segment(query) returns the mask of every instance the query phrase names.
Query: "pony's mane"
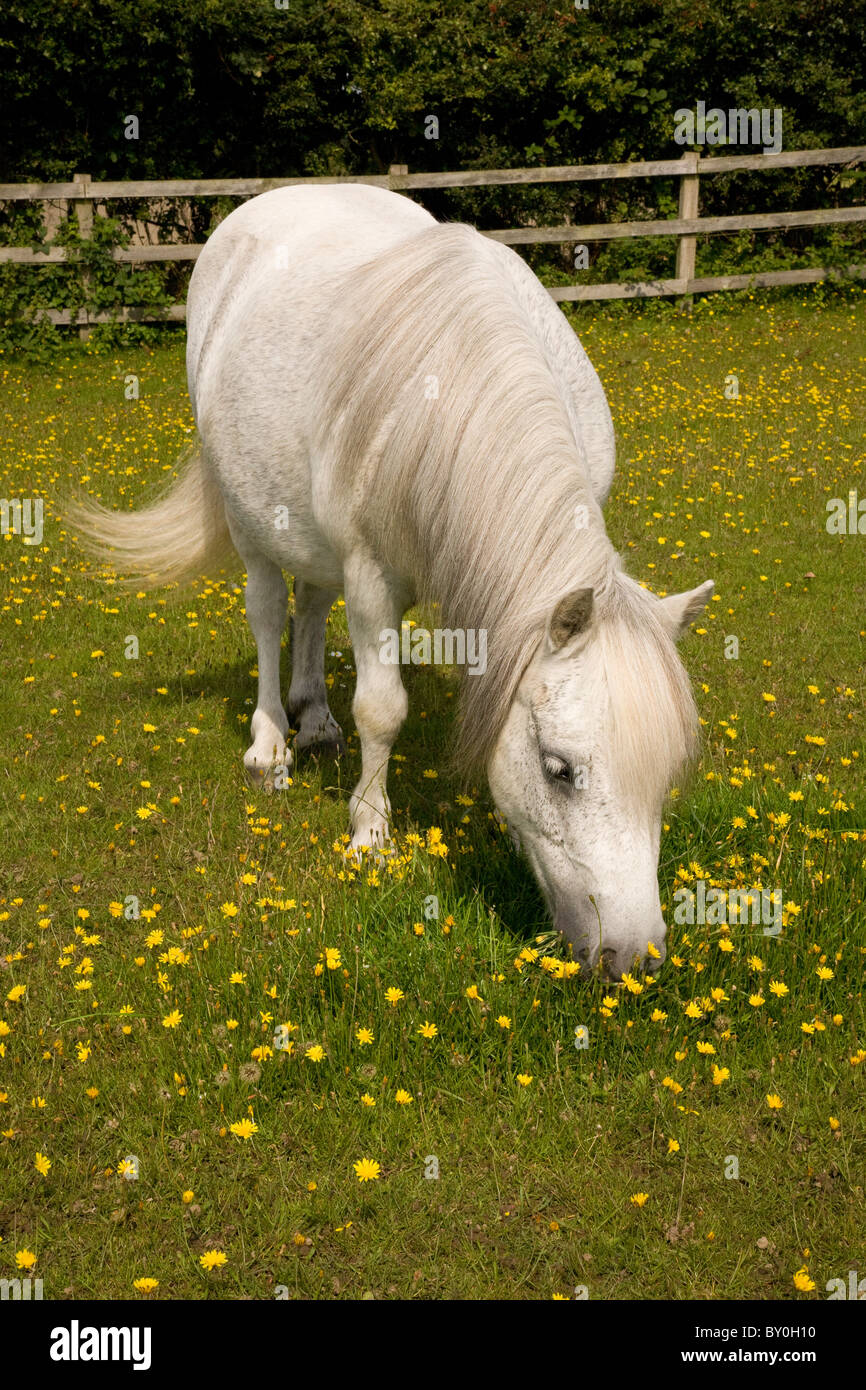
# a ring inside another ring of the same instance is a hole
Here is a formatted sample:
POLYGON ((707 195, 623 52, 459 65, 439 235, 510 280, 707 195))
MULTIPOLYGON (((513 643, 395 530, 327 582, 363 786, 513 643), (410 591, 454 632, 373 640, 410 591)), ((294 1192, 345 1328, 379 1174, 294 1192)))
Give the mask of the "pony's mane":
POLYGON ((598 616, 595 645, 590 648, 600 664, 607 689, 613 769, 623 797, 632 807, 657 813, 668 789, 694 758, 697 746, 698 717, 690 682, 677 653, 675 644, 659 613, 658 600, 629 577, 620 573, 598 616))
POLYGON ((457 758, 467 773, 487 762, 520 682, 556 602, 574 588, 594 589, 600 651, 609 680, 614 740, 625 788, 655 787, 661 770, 684 760, 695 718, 691 692, 673 645, 650 606, 654 600, 624 575, 608 538, 561 395, 533 328, 489 242, 469 226, 437 223, 352 270, 333 295, 337 349, 322 366, 319 448, 329 453, 340 493, 372 550, 399 574, 412 574, 416 601, 439 602, 444 627, 487 631, 487 671, 464 679, 457 758))

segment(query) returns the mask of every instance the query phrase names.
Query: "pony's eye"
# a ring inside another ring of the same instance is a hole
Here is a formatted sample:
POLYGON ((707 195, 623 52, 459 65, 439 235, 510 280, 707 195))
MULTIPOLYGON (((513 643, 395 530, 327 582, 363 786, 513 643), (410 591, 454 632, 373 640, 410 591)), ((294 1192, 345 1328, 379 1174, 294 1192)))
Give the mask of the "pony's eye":
POLYGON ((543 765, 545 772, 550 779, 563 782, 570 782, 572 777, 571 769, 567 763, 561 759, 546 753, 543 757, 543 765))

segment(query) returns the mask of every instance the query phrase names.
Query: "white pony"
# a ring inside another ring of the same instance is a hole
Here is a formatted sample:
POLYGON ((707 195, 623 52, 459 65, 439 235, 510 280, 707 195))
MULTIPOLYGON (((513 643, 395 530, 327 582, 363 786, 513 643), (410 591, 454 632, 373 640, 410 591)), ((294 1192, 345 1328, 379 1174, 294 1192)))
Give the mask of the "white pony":
POLYGON ((484 766, 495 802, 531 863, 555 922, 582 961, 617 977, 637 962, 657 969, 665 951, 657 872, 662 800, 693 748, 697 722, 691 691, 673 641, 707 603, 713 583, 659 601, 626 575, 606 534, 601 511, 614 471, 614 430, 599 379, 565 318, 518 255, 467 226, 440 224, 407 197, 363 185, 290 187, 266 193, 238 208, 216 229, 195 266, 188 297, 187 379, 202 448, 168 495, 143 513, 117 514, 90 502, 72 509, 71 519, 96 551, 125 572, 182 584, 224 560, 233 545, 247 569, 246 613, 258 647, 258 699, 244 762, 250 778, 267 783, 277 766, 291 767, 290 726, 297 728, 296 749, 343 743, 327 703, 323 663, 326 616, 342 591, 358 676, 352 709, 361 742, 361 773, 349 805, 353 845, 380 848, 389 837, 388 760, 408 705, 398 665, 382 659, 382 640, 415 601, 436 601, 449 631, 487 633, 487 672, 464 678, 459 751, 466 772, 484 766), (288 714, 280 697, 280 641, 288 613, 284 569, 294 576, 295 614, 288 714))

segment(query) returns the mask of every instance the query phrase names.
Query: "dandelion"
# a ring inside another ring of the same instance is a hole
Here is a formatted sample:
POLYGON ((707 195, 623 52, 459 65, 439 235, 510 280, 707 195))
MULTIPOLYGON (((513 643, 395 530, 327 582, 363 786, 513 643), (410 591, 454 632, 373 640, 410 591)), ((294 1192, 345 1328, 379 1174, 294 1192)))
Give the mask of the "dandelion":
POLYGON ((675 1138, 669 1138, 668 1143, 668 1154, 674 1153, 680 1151, 680 1144, 675 1138))
POLYGON ((149 1277, 143 1277, 133 1281, 133 1287, 139 1292, 148 1294, 154 1291, 159 1285, 159 1280, 149 1277))
POLYGON ((215 1268, 224 1266, 227 1262, 227 1256, 223 1251, 214 1249, 206 1252, 199 1257, 199 1262, 203 1269, 209 1271, 215 1268))
POLYGON ((258 1132, 258 1125, 250 1119, 246 1118, 230 1125, 230 1131, 238 1137, 246 1140, 250 1138, 254 1133, 258 1132))
POLYGON ((401 1088, 395 1094, 395 1103, 402 1105, 407 1105, 413 1103, 413 1098, 409 1092, 401 1088))
POLYGON ((305 1057, 313 1063, 318 1063, 322 1061, 325 1055, 323 1047, 319 1044, 315 1044, 308 1048, 305 1053, 305 1057))
POLYGON ((517 1075, 516 1079, 519 1085, 523 1087, 527 1087, 533 1082, 533 1077, 531 1074, 521 1073, 517 1075))
POLYGON ((416 1030, 417 1034, 429 1040, 434 1038, 438 1033, 438 1027, 432 1022, 426 1021, 416 1030))
POLYGON ((730 1070, 726 1067, 720 1068, 714 1064, 712 1079, 714 1086, 718 1086, 730 1077, 730 1070))
POLYGON ((366 1046, 374 1043, 374 1035, 372 1030, 368 1028, 360 1028, 355 1032, 356 1039, 360 1046, 366 1046))
POLYGON ((814 1290, 816 1286, 815 1282, 809 1277, 807 1269, 804 1265, 793 1275, 793 1282, 796 1288, 802 1292, 808 1292, 814 1290))
POLYGON ((25 1247, 15 1253, 15 1258, 16 1264, 19 1269, 31 1269, 37 1261, 37 1256, 25 1247))
POLYGON ((385 991, 385 997, 387 1001, 392 1007, 396 1007, 400 1000, 405 997, 403 991, 396 987, 391 987, 385 991))
POLYGON ((381 1171, 380 1165, 377 1161, 367 1158, 362 1158, 354 1163, 353 1167, 357 1177, 360 1182, 374 1181, 379 1179, 381 1171))
POLYGON ((641 1209, 645 1204, 649 1197, 649 1194, 645 1192, 639 1192, 631 1195, 630 1200, 631 1204, 641 1209))
POLYGON ((776 1094, 767 1094, 766 1099, 768 1106, 771 1110, 780 1110, 784 1104, 781 1098, 776 1094))
POLYGON ((48 1172, 52 1165, 51 1160, 45 1155, 37 1151, 35 1156, 34 1165, 37 1171, 43 1176, 47 1176, 48 1172))
POLYGON ((182 1019, 183 1015, 178 1009, 174 1009, 162 1019, 162 1026, 167 1029, 172 1029, 178 1026, 182 1019))
POLYGON ((783 997, 789 993, 788 986, 781 981, 771 980, 769 986, 770 992, 779 998, 783 997))

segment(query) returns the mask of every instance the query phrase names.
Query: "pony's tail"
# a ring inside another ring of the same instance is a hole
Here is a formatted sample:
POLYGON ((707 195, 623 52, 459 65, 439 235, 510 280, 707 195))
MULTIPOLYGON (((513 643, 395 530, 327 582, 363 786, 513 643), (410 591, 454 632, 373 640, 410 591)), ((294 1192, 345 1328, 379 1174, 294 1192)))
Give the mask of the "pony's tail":
POLYGON ((136 512, 117 512, 89 499, 68 499, 61 509, 72 535, 93 558, 112 565, 126 585, 145 582, 148 588, 171 583, 182 586, 238 557, 232 545, 220 490, 197 444, 180 461, 178 478, 152 505, 136 512))

